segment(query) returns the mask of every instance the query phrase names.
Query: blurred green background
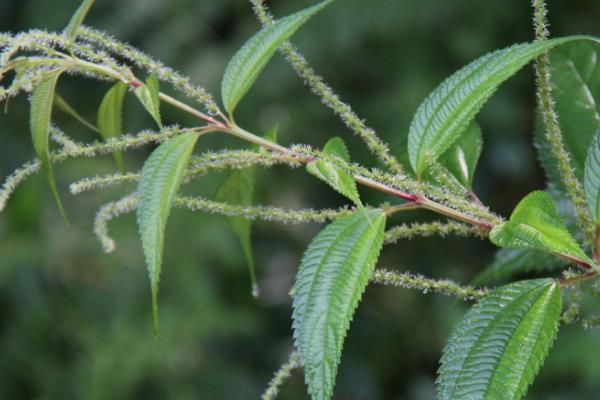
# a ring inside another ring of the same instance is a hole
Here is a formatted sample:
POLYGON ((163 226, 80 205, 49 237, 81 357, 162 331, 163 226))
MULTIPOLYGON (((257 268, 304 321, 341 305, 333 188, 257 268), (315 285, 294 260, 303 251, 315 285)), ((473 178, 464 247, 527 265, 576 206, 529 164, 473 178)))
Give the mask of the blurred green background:
MULTIPOLYGON (((110 156, 92 160, 70 160, 55 169, 72 224, 69 228, 60 220, 43 178, 35 177, 21 185, 0 217, 0 399, 257 399, 274 372, 291 350, 291 304, 288 293, 303 250, 321 226, 285 226, 263 222, 255 223, 253 239, 262 295, 252 299, 244 257, 225 219, 175 210, 169 223, 160 296, 160 335, 156 341, 152 335, 149 283, 132 214, 113 222, 110 229, 118 243, 115 253, 104 255, 91 230, 95 212, 101 205, 128 192, 131 187, 71 196, 67 191, 68 183, 81 177, 114 171, 110 156)), ((421 100, 447 75, 486 52, 532 38, 529 0, 380 0, 376 1, 338 0, 297 34, 295 41, 324 78, 391 144, 395 154, 405 159, 405 144, 410 119, 421 100)), ((451 329, 466 311, 466 305, 444 297, 402 289, 370 286, 353 320, 337 381, 336 399, 433 399, 436 365, 451 329)), ((246 39, 260 28, 247 2, 240 0, 98 0, 86 23, 127 41, 185 73, 216 95, 226 62, 246 39)), ((478 117, 484 131, 485 147, 475 186, 481 199, 506 216, 518 200, 530 190, 544 187, 543 173, 537 165, 532 139, 535 103, 532 67, 527 67, 500 89, 478 117)), ((286 145, 301 142, 321 147, 331 135, 344 136, 355 160, 374 166, 364 147, 302 84, 282 58, 277 55, 239 108, 238 123, 259 133, 279 124, 279 141, 286 145)), ((576 326, 563 327, 552 351, 528 399, 597 399, 600 387, 599 333, 576 326)), ((492 259, 493 247, 476 239, 418 239, 385 248, 379 266, 467 282, 492 259)), ((345 201, 304 171, 278 167, 259 173, 256 203, 293 207, 337 207, 345 201)), ((62 30, 79 0, 1 0, 0 30, 15 32, 32 28, 62 30)), ((6 115, 0 114, 0 174, 2 178, 33 156, 28 129, 28 100, 23 96, 11 101, 6 115)), ((554 36, 583 32, 598 35, 599 0, 550 1, 550 19, 554 36)), ((60 82, 58 91, 91 120, 109 84, 70 77, 60 82)), ((131 97, 126 104, 126 129, 132 133, 153 123, 131 97)), ((213 197, 224 175, 214 174, 197 181, 184 190, 213 197)), ((94 135, 57 111, 55 123, 79 140, 93 141, 94 135)), ((307 399, 300 370, 284 386, 280 399, 307 399)), ((244 146, 238 141, 216 135, 202 139, 196 150, 244 146)), ((270 3, 276 15, 284 15, 308 5, 308 1, 278 0, 270 3)), ((136 170, 152 149, 148 147, 126 155, 127 169, 136 170)), ((194 124, 187 116, 164 105, 165 123, 194 124)), ((393 218, 392 223, 436 218, 425 212, 393 218)), ((373 205, 387 198, 361 188, 363 197, 373 205)))

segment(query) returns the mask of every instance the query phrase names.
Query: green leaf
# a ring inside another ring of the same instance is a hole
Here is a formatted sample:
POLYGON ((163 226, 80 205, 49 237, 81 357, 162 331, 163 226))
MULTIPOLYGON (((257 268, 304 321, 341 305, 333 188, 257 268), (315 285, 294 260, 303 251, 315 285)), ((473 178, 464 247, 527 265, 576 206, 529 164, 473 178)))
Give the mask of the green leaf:
POLYGON ((563 255, 575 260, 581 260, 593 265, 595 265, 572 237, 563 221, 559 217, 554 202, 548 193, 541 191, 534 191, 521 200, 513 212, 508 222, 498 225, 492 229, 489 236, 491 241, 500 247, 517 248, 530 248, 563 255))
POLYGON ((305 23, 315 14, 334 0, 328 0, 316 5, 305 9, 283 18, 264 28, 249 39, 230 61, 225 71, 221 85, 222 101, 227 112, 231 115, 239 102, 252 86, 261 72, 280 46, 287 40, 305 23))
POLYGON ((382 210, 371 210, 363 212, 357 211, 347 216, 339 218, 325 228, 310 244, 304 254, 294 287, 293 314, 293 326, 295 343, 304 367, 306 380, 312 399, 326 400, 331 397, 341 356, 344 339, 354 312, 372 274, 382 246, 386 217, 382 210))
POLYGON ((137 213, 137 221, 151 284, 154 325, 156 333, 158 326, 157 301, 159 279, 161 270, 165 228, 172 205, 186 171, 194 146, 198 138, 198 134, 191 132, 179 135, 168 140, 160 145, 150 156, 146 161, 142 169, 138 190, 139 201, 137 213))
POLYGON ((523 397, 537 374, 556 337, 562 306, 561 287, 551 278, 516 282, 491 292, 469 311, 453 333, 444 350, 437 382, 437 400, 467 399, 496 399, 517 400, 523 397))
POLYGON ((73 15, 69 23, 65 29, 63 33, 68 39, 75 40, 77 36, 77 33, 86 16, 93 4, 95 0, 84 0, 73 15))
POLYGON ((481 130, 478 124, 473 121, 459 138, 444 154, 440 159, 440 163, 457 179, 460 184, 469 189, 472 187, 473 176, 482 150, 483 142, 481 130))
POLYGON ((77 121, 91 130, 95 132, 99 132, 98 128, 88 121, 75 110, 64 98, 57 94, 55 94, 54 101, 54 106, 77 121))
POLYGON ((135 88, 134 92, 137 97, 143 106, 156 122, 158 126, 162 129, 161 115, 160 112, 159 84, 157 76, 155 74, 151 74, 147 79, 146 84, 135 88))
POLYGON ((510 47, 487 54, 466 66, 454 74, 435 89, 419 107, 410 126, 408 144, 410 162, 417 176, 421 176, 428 164, 427 158, 437 159, 456 141, 469 125, 477 113, 499 86, 529 62, 552 48, 565 43, 590 38, 583 36, 570 36, 567 37, 514 45, 510 47))
MULTIPOLYGON (((231 172, 229 176, 224 180, 219 189, 216 197, 218 201, 245 206, 252 206, 255 180, 255 173, 254 168, 247 168, 247 169, 231 172)), ((251 229, 252 221, 243 217, 230 217, 229 220, 234 232, 239 239, 249 268, 252 285, 252 293, 256 298, 259 294, 259 288, 257 282, 251 242, 251 229)))
POLYGON ((57 81, 62 71, 59 70, 48 73, 39 83, 37 87, 33 90, 31 98, 30 126, 33 144, 36 154, 40 161, 42 169, 45 173, 52 193, 62 217, 67 224, 68 222, 55 182, 52 165, 50 160, 49 143, 49 136, 54 98, 57 81))
POLYGON ((585 169, 584 185, 589 206, 593 216, 595 217, 596 224, 600 226, 600 129, 598 129, 591 146, 590 146, 586 162, 585 169))
MULTIPOLYGON (((318 159, 307 164, 307 171, 325 182, 338 192, 353 201, 357 206, 362 207, 355 180, 352 174, 328 161, 318 159)), ((327 142, 323 149, 323 154, 339 158, 344 161, 350 162, 350 157, 344 141, 338 137, 334 137, 327 142)))
MULTIPOLYGON (((97 119, 97 124, 101 135, 104 140, 116 137, 121 136, 122 132, 122 112, 124 99, 128 86, 122 82, 118 82, 108 90, 103 99, 98 110, 97 119)), ((121 152, 115 152, 114 155, 117 166, 122 172, 124 170, 123 161, 121 152)))
POLYGON ((546 252, 530 249, 524 249, 502 248, 496 252, 493 262, 474 278, 472 285, 477 286, 486 285, 506 279, 518 274, 547 271, 551 271, 564 268, 568 266, 568 262, 563 259, 546 252))

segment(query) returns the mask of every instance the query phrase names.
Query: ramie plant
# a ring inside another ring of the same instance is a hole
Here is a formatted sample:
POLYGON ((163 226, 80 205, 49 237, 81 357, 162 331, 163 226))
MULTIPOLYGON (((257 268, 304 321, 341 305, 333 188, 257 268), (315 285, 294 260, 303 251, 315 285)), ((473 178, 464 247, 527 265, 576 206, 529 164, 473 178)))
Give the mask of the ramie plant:
MULTIPOLYGON (((209 93, 188 78, 138 50, 82 23, 94 0, 85 0, 62 33, 34 30, 18 34, 0 33, 0 78, 10 76, 0 91, 0 100, 6 101, 22 92, 31 94, 30 128, 37 157, 7 177, 0 191, 0 210, 4 209, 12 192, 29 176, 41 170, 47 177, 58 207, 66 220, 52 172, 52 166, 69 158, 113 154, 119 173, 80 179, 69 186, 72 194, 136 181, 137 190, 100 208, 93 227, 106 253, 116 247, 108 232, 108 221, 136 209, 140 237, 150 277, 154 323, 158 330, 157 301, 165 228, 172 206, 227 216, 240 240, 250 268, 254 293, 258 295, 250 241, 251 220, 260 219, 285 223, 332 222, 313 239, 303 256, 293 289, 293 333, 295 349, 264 392, 263 399, 275 399, 281 384, 294 368, 303 367, 310 396, 314 399, 331 399, 345 336, 361 296, 369 282, 441 293, 476 303, 456 328, 444 350, 438 374, 437 395, 438 399, 518 399, 525 395, 557 335, 559 323, 571 323, 578 318, 580 297, 585 293, 599 295, 597 279, 600 268, 600 104, 600 40, 587 36, 548 38, 544 0, 533 0, 535 40, 491 52, 462 68, 438 86, 416 111, 408 135, 409 171, 392 155, 386 143, 335 94, 287 39, 314 15, 334 1, 328 0, 279 20, 272 17, 261 0, 249 0, 263 27, 232 58, 224 74, 221 89, 222 109, 209 93), (546 191, 535 191, 520 201, 507 221, 490 211, 472 191, 472 181, 482 147, 482 133, 474 117, 500 85, 532 60, 536 62, 538 108, 541 123, 535 140, 550 183, 546 191), (308 86, 364 143, 383 168, 367 168, 352 162, 342 138, 331 138, 321 150, 304 145, 277 145, 274 131, 263 138, 238 126, 234 119, 235 109, 278 49, 308 86), (479 289, 446 280, 433 280, 417 275, 375 268, 381 246, 417 236, 452 235, 486 238, 501 248, 494 263, 475 280, 478 285, 519 272, 562 270, 563 279, 547 278, 518 281, 497 288, 479 289), (253 205, 254 168, 279 165, 305 168, 353 203, 339 209, 295 210, 253 205), (65 72, 114 83, 99 106, 97 124, 87 122, 55 92, 57 82, 65 72), (132 92, 155 121, 158 129, 131 134, 122 134, 122 107, 125 96, 132 92), (214 199, 178 195, 180 186, 213 171, 231 171, 214 199), (51 122, 55 105, 98 133, 102 139, 89 144, 76 142, 51 122), (233 135, 252 144, 247 150, 228 150, 193 155, 195 144, 204 135, 215 132, 233 135), (386 229, 386 221, 391 214, 425 208, 450 220, 399 225, 386 229), (160 144, 145 162, 141 171, 124 172, 122 160, 125 151, 152 143, 160 144), (198 118, 196 127, 162 126, 160 107, 165 103, 198 118), (361 201, 356 184, 381 191, 399 203, 372 206, 361 201), (169 85, 188 99, 186 103, 160 91, 160 84, 169 85), (571 202, 573 211, 559 217, 556 200, 571 202), (563 293, 568 290, 569 306, 563 311, 563 293), (135 75, 134 70, 143 71, 144 81, 135 75)), ((596 326, 600 317, 583 318, 584 327, 596 326)))

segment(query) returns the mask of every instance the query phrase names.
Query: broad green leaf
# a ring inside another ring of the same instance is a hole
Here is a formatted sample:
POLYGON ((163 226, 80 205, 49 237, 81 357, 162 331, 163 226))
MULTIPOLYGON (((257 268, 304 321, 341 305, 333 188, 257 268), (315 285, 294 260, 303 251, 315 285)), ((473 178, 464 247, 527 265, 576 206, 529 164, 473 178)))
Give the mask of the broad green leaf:
MULTIPOLYGON (((245 206, 252 206, 255 180, 255 173, 254 168, 247 168, 247 169, 231 172, 229 176, 223 181, 216 196, 218 201, 245 206)), ((256 298, 259 294, 259 288, 257 282, 251 242, 251 229, 252 221, 242 217, 230 217, 229 220, 234 232, 239 239, 249 268, 252 285, 252 293, 256 298)))
POLYGON ((327 0, 319 4, 305 9, 281 19, 272 24, 265 27, 248 40, 243 46, 233 57, 226 68, 221 85, 222 101, 227 112, 231 115, 239 102, 252 86, 261 72, 280 46, 288 39, 305 23, 315 14, 334 0, 327 0))
POLYGON ((557 270, 568 266, 568 261, 546 252, 532 249, 527 249, 501 248, 496 253, 493 262, 485 268, 485 270, 476 276, 472 283, 474 286, 487 285, 491 283, 504 280, 518 274, 547 271, 557 270))
POLYGON ((57 81, 62 71, 52 71, 39 82, 38 86, 33 90, 31 98, 30 126, 33 144, 36 154, 40 161, 42 169, 45 173, 52 193, 63 219, 67 222, 67 218, 59 196, 54 177, 52 165, 50 160, 49 143, 49 136, 54 98, 57 81))
POLYGON ((584 185, 589 206, 593 216, 595 217, 596 224, 600 226, 600 127, 596 133, 595 137, 589 149, 585 167, 585 172, 584 185))
POLYGON ((444 153, 460 136, 469 125, 480 109, 501 84, 529 62, 545 52, 561 44, 590 38, 583 36, 571 36, 567 37, 514 45, 510 47, 490 53, 469 64, 454 74, 435 89, 419 107, 412 121, 409 132, 408 147, 410 163, 417 176, 421 176, 428 164, 426 159, 430 157, 436 159, 444 153))
POLYGON ((55 107, 56 107, 63 112, 79 122, 91 130, 97 132, 99 131, 98 128, 88 121, 75 110, 64 98, 57 94, 55 94, 54 103, 55 107))
POLYGON ((158 79, 155 74, 151 74, 147 79, 146 84, 135 88, 134 92, 137 97, 143 106, 156 122, 158 126, 162 129, 162 126, 160 110, 159 85, 158 79))
POLYGON ((470 399, 496 399, 517 400, 522 398, 537 374, 556 337, 562 306, 561 289, 559 283, 551 279, 540 279, 516 282, 500 288, 490 293, 471 309, 452 334, 444 350, 437 381, 437 400, 470 399))
POLYGON ((440 159, 440 163, 457 179, 460 184, 467 188, 471 189, 474 173, 482 150, 483 142, 482 135, 480 127, 473 121, 469 126, 453 145, 445 152, 440 159))
POLYGON ((593 265, 592 261, 580 247, 570 234, 564 222, 560 219, 554 202, 548 193, 541 191, 534 191, 521 200, 511 215, 510 220, 493 228, 489 236, 491 241, 500 247, 517 248, 530 248, 563 255, 575 260, 581 260, 593 265))
POLYGON ((73 15, 69 23, 65 29, 63 33, 67 38, 72 40, 76 39, 78 31, 86 16, 93 4, 95 0, 84 0, 73 15))
POLYGON ((358 211, 338 219, 329 225, 314 239, 305 252, 294 284, 293 317, 293 326, 295 343, 304 367, 306 381, 313 400, 326 400, 331 398, 342 351, 344 339, 354 312, 372 274, 382 246, 386 216, 381 210, 358 211))
MULTIPOLYGON (((128 86, 122 82, 118 82, 108 90, 103 99, 98 110, 97 119, 97 124, 101 135, 104 140, 116 137, 121 136, 122 132, 122 112, 124 99, 128 86)), ((121 152, 116 152, 114 155, 117 166, 122 172, 124 170, 123 161, 121 152)))
POLYGON ((155 333, 158 327, 157 300, 159 280, 161 271, 165 229, 170 211, 174 200, 186 171, 194 146, 198 138, 198 134, 192 132, 179 135, 168 140, 160 145, 149 157, 142 168, 141 177, 137 190, 139 198, 137 217, 138 226, 151 283, 153 313, 155 333))
MULTIPOLYGON (((352 200, 357 206, 362 207, 362 205, 354 178, 350 173, 327 161, 323 160, 316 160, 307 164, 307 171, 319 178, 332 187, 336 191, 352 200)), ((350 157, 344 141, 338 137, 334 137, 327 142, 323 149, 324 154, 340 158, 344 161, 350 162, 350 157)))
MULTIPOLYGON (((560 126, 564 145, 570 155, 570 161, 576 175, 583 183, 586 158, 594 136, 600 126, 600 62, 600 43, 588 41, 579 41, 566 44, 557 48, 550 52, 552 92, 560 126)), ((544 129, 539 112, 536 121, 536 144, 538 148, 538 155, 547 177, 552 188, 564 191, 559 175, 556 169, 556 164, 544 134, 544 129)))

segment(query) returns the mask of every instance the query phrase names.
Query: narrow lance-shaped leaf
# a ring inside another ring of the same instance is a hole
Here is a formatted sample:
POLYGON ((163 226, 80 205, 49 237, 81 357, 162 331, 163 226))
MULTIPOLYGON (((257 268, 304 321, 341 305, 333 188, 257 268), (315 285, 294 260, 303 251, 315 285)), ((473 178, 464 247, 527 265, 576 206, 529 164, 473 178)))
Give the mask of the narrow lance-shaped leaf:
POLYGON ((57 189, 50 158, 49 147, 49 136, 51 120, 56 84, 62 71, 52 71, 39 82, 38 86, 33 90, 31 98, 30 125, 34 149, 40 161, 42 169, 46 174, 49 185, 52 193, 63 219, 67 222, 67 218, 57 189))
POLYGON ((600 129, 598 129, 589 150, 585 166, 585 172, 584 185, 589 206, 597 225, 600 225, 600 129))
MULTIPOLYGON (((318 159, 307 164, 307 171, 314 175, 325 182, 338 192, 347 197, 360 207, 362 207, 355 180, 351 174, 345 170, 325 160, 318 159)), ((350 157, 344 141, 338 137, 334 137, 327 142, 323 149, 324 154, 340 158, 342 161, 350 162, 350 157)))
POLYGON ((516 282, 493 291, 472 308, 455 330, 445 348, 438 373, 437 388, 437 400, 472 399, 496 399, 517 400, 522 398, 537 374, 556 336, 562 308, 561 286, 551 278, 516 282))
MULTIPOLYGON (((220 187, 216 197, 218 201, 245 206, 251 206, 253 201, 254 186, 255 180, 255 172, 253 168, 249 168, 243 170, 231 172, 229 176, 224 180, 220 187)), ((256 276, 255 267, 251 243, 251 221, 242 217, 230 217, 229 220, 234 232, 239 239, 243 250, 250 273, 252 285, 252 294, 256 297, 260 294, 256 276)))
MULTIPOLYGON (((101 137, 105 140, 115 137, 121 136, 122 132, 122 112, 125 95, 127 91, 127 85, 122 82, 118 82, 108 90, 103 99, 98 110, 97 119, 97 123, 101 137)), ((114 155, 117 166, 122 172, 124 170, 122 152, 115 152, 114 155)))
POLYGON ((293 291, 293 326, 295 343, 304 367, 306 381, 313 400, 326 400, 331 397, 341 356, 344 339, 354 312, 372 274, 382 246, 386 217, 382 210, 371 210, 364 212, 357 211, 336 220, 319 233, 305 251, 296 279, 293 291))
MULTIPOLYGON (((250 167, 245 169, 231 172, 221 185, 216 196, 218 201, 245 206, 252 206, 255 183, 255 167, 250 167)), ((251 233, 252 221, 243 217, 230 217, 229 220, 232 226, 234 232, 239 239, 244 253, 249 270, 252 287, 252 295, 257 298, 261 292, 258 284, 251 242, 251 233)), ((276 143, 277 132, 277 128, 274 128, 263 137, 272 142, 276 143)), ((254 144, 250 147, 257 152, 265 150, 259 145, 254 144)))
POLYGON ((57 94, 55 94, 54 103, 55 107, 57 108, 94 132, 99 132, 98 128, 91 123, 78 113, 64 98, 57 94))
POLYGON ((157 76, 155 74, 151 74, 147 79, 146 84, 135 88, 134 92, 137 97, 143 106, 156 122, 158 126, 162 129, 162 124, 160 110, 159 84, 157 76))
POLYGON ((595 40, 585 36, 571 36, 567 37, 514 45, 510 47, 487 54, 466 66, 454 74, 435 89, 419 107, 410 126, 408 144, 410 164, 419 177, 428 166, 427 157, 437 159, 454 143, 469 125, 477 113, 489 98, 502 83, 513 75, 525 65, 543 53, 559 45, 579 40, 595 40))
POLYGON ((447 168, 450 173, 456 178, 461 185, 469 189, 472 187, 472 183, 476 167, 482 150, 483 142, 481 130, 477 123, 472 122, 462 135, 459 138, 444 154, 440 159, 440 163, 447 168))
POLYGON ((334 0, 328 0, 283 18, 264 28, 248 40, 233 57, 226 68, 221 85, 222 98, 226 111, 232 114, 239 102, 252 86, 261 72, 280 46, 288 39, 305 23, 316 13, 334 0))
POLYGON ((170 211, 188 165, 195 144, 199 135, 191 131, 172 138, 161 144, 150 156, 146 161, 142 169, 138 190, 139 201, 137 213, 137 221, 147 266, 151 282, 152 304, 155 332, 158 327, 157 302, 159 279, 161 271, 165 229, 170 211))
POLYGON ((73 15, 69 23, 65 29, 63 34, 68 38, 72 40, 76 39, 78 31, 86 16, 93 4, 95 0, 84 0, 73 15))
POLYGON ((548 193, 541 191, 534 191, 521 200, 511 215, 510 220, 493 228, 489 235, 491 241, 500 247, 519 248, 531 248, 559 254, 577 261, 582 261, 594 266, 593 262, 572 237, 563 221, 559 217, 554 202, 548 193))

